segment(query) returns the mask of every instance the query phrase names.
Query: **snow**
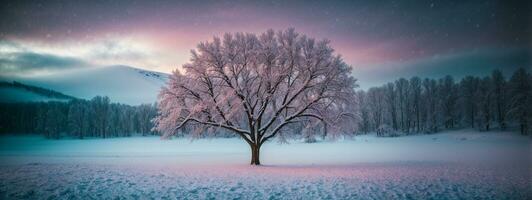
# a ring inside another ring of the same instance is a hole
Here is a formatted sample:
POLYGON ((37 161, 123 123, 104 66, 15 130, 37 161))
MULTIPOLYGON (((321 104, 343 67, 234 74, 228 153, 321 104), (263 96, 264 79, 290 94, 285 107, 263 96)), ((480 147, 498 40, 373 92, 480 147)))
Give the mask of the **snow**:
POLYGON ((0 136, 0 199, 44 199, 48 198, 139 199, 153 198, 158 199, 299 199, 530 199, 532 193, 530 167, 530 138, 509 132, 475 132, 468 130, 462 130, 430 135, 409 136, 396 138, 378 138, 373 135, 358 136, 353 139, 343 139, 335 142, 329 141, 308 144, 295 141, 288 144, 267 143, 261 150, 262 166, 248 166, 250 149, 245 142, 237 139, 201 139, 193 141, 185 139, 162 140, 157 137, 143 137, 77 140, 73 139, 57 140, 47 140, 37 136, 0 136))
POLYGON ((110 97, 111 101, 133 105, 137 105, 145 103, 154 103, 161 88, 167 82, 168 74, 149 71, 126 66, 107 66, 105 67, 97 67, 83 68, 63 71, 58 73, 24 77, 4 77, 0 78, 9 81, 17 81, 22 83, 50 89, 79 98, 90 99, 96 96, 106 96, 110 97))

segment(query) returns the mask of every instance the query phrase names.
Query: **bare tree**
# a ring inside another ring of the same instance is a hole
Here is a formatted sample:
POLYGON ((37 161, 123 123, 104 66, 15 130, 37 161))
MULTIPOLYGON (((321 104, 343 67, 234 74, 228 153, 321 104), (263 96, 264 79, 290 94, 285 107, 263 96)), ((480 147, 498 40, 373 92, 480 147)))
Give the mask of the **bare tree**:
POLYGON ((108 125, 108 117, 109 119, 108 112, 110 103, 110 99, 107 97, 97 96, 91 99, 91 108, 93 112, 94 116, 92 119, 95 132, 99 137, 106 138, 107 136, 107 131, 106 129, 108 125))
POLYGON ((384 111, 385 107, 384 102, 384 88, 375 87, 370 89, 369 90, 367 94, 369 107, 371 111, 372 121, 374 126, 374 130, 380 127, 384 120, 384 111))
POLYGON ((70 131, 72 135, 76 135, 79 139, 83 139, 85 133, 88 125, 87 119, 88 109, 87 105, 85 104, 81 101, 76 100, 72 100, 69 107, 68 114, 68 123, 70 131))
POLYGON ((442 109, 443 111, 445 128, 454 128, 456 122, 455 115, 457 104, 457 100, 458 98, 457 93, 457 89, 455 85, 454 79, 450 76, 449 75, 444 78, 440 80, 440 91, 439 89, 440 96, 439 94, 441 101, 442 99, 442 109))
POLYGON ((407 104, 408 100, 408 80, 404 79, 405 78, 401 78, 395 82, 397 92, 399 99, 398 97, 399 102, 400 126, 403 132, 407 132, 407 127, 406 129, 407 124, 406 119, 408 115, 407 112, 408 114, 407 108, 408 108, 407 104))
POLYGON ((532 114, 532 91, 531 76, 524 68, 520 68, 513 74, 510 80, 511 95, 510 104, 511 109, 509 111, 510 116, 516 120, 519 123, 519 127, 521 134, 526 135, 528 134, 528 129, 532 114))
POLYGON ((358 91, 356 97, 357 95, 358 105, 358 111, 360 120, 359 123, 359 131, 364 132, 362 133, 367 133, 371 130, 370 123, 370 114, 367 97, 367 93, 365 91, 361 90, 359 91, 358 91))
POLYGON ((418 77, 414 77, 410 79, 411 96, 412 102, 412 114, 416 116, 415 117, 414 125, 416 129, 416 132, 420 132, 420 123, 421 95, 422 91, 421 84, 421 79, 418 77))
POLYGON ((389 83, 387 84, 386 85, 386 102, 388 106, 388 110, 389 110, 392 123, 392 128, 396 131, 398 130, 397 115, 396 102, 397 96, 395 87, 393 83, 389 83))
POLYGON ((184 73, 175 70, 166 87, 160 92, 158 108, 158 117, 154 120, 156 129, 168 137, 176 133, 179 128, 190 127, 194 137, 209 133, 212 129, 225 129, 239 136, 248 143, 251 149, 251 165, 260 165, 260 148, 266 142, 277 136, 280 131, 287 128, 289 124, 316 121, 328 124, 328 134, 340 134, 353 129, 353 122, 347 118, 353 117, 353 107, 351 103, 355 96, 356 80, 350 76, 351 69, 340 56, 334 55, 328 40, 316 41, 291 29, 276 34, 271 30, 259 35, 247 33, 225 34, 223 39, 215 37, 212 41, 200 43, 192 53, 191 61, 183 66, 184 73))
POLYGON ((426 131, 430 132, 434 132, 433 133, 438 131, 438 114, 437 105, 438 101, 437 92, 437 84, 435 80, 426 78, 428 79, 424 79, 423 84, 424 89, 425 109, 425 126, 428 130, 426 131))
POLYGON ((478 104, 479 102, 479 108, 481 116, 479 120, 479 129, 483 129, 487 131, 491 130, 490 129, 490 125, 492 117, 492 110, 493 102, 492 104, 493 95, 492 80, 488 77, 484 77, 480 82, 478 91, 479 99, 478 104))
POLYGON ((479 78, 471 76, 467 76, 460 82, 461 92, 461 97, 463 108, 464 116, 463 114, 465 122, 466 121, 470 123, 471 128, 475 128, 475 124, 478 108, 477 110, 478 91, 477 91, 479 87, 479 78))
POLYGON ((492 73, 492 80, 494 97, 497 121, 501 130, 505 130, 506 126, 506 118, 507 102, 506 104, 507 96, 506 85, 507 85, 506 81, 501 71, 499 70, 494 70, 492 73))

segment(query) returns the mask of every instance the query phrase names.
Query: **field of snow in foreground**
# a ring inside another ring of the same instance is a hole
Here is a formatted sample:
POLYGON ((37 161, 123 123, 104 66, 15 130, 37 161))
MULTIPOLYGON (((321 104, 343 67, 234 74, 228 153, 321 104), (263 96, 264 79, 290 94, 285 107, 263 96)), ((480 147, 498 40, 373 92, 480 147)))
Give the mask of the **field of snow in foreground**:
POLYGON ((264 166, 257 167, 247 165, 249 158, 249 148, 244 142, 237 139, 204 139, 193 141, 186 139, 162 140, 156 137, 142 137, 107 139, 69 140, 46 140, 37 136, 0 136, 0 199, 150 199, 334 199, 530 199, 532 195, 530 159, 530 138, 511 133, 459 131, 445 133, 395 138, 377 138, 371 135, 331 142, 308 144, 297 142, 286 144, 269 143, 262 148, 261 157, 264 166))

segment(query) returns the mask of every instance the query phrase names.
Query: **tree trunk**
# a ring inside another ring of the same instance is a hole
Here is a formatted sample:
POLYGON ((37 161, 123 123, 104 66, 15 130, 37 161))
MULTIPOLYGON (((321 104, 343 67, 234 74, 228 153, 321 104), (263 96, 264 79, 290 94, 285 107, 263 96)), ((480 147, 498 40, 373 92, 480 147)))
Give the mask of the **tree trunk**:
POLYGON ((528 128, 526 122, 522 122, 520 126, 521 126, 521 134, 523 135, 527 135, 528 133, 528 128))
POLYGON ((251 149, 251 160, 250 164, 253 165, 260 165, 260 145, 252 144, 250 145, 251 149))
POLYGON ((323 138, 321 139, 325 140, 328 134, 328 128, 326 123, 324 123, 323 126, 323 138))

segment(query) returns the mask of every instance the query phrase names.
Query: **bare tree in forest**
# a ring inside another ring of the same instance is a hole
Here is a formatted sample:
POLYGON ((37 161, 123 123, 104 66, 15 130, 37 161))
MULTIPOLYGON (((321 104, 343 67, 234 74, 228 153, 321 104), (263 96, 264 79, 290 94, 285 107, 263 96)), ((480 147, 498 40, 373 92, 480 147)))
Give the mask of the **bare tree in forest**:
POLYGON ((425 107, 425 125, 429 132, 433 132, 433 133, 438 131, 438 114, 439 110, 437 109, 438 107, 438 87, 436 81, 431 79, 424 79, 423 84, 424 91, 425 107))
POLYGON ((92 119, 96 134, 100 137, 105 138, 107 137, 107 133, 108 119, 109 118, 108 113, 109 108, 110 100, 108 97, 96 96, 91 101, 91 108, 93 112, 94 116, 92 119))
POLYGON ((369 107, 371 111, 371 115, 374 128, 375 129, 379 128, 382 124, 384 117, 384 106, 385 108, 384 101, 384 92, 383 88, 371 88, 367 93, 367 99, 369 107))
POLYGON ((412 114, 414 119, 412 120, 415 120, 413 124, 415 126, 416 132, 420 132, 420 120, 421 110, 420 112, 421 106, 421 79, 418 77, 414 77, 410 79, 410 83, 412 104, 412 114))
POLYGON ((475 123, 478 110, 477 109, 477 92, 479 85, 479 79, 475 77, 471 76, 466 76, 460 83, 460 85, 462 93, 462 101, 464 116, 466 121, 470 124, 471 128, 475 128, 475 123))
POLYGON ((519 124, 520 133, 524 135, 528 134, 529 125, 532 119, 532 96, 531 75, 524 68, 520 68, 514 73, 509 82, 511 94, 510 105, 511 108, 509 113, 519 124))
POLYGON ((385 90, 386 96, 386 102, 388 106, 388 109, 390 116, 392 124, 392 128, 396 131, 398 130, 397 113, 397 102, 396 104, 397 98, 397 93, 395 87, 396 86, 392 83, 388 83, 385 87, 386 87, 386 92, 385 90))
POLYGON ((68 113, 68 120, 69 130, 72 136, 73 135, 74 135, 80 139, 83 139, 86 132, 88 128, 88 109, 86 105, 81 101, 76 100, 72 100, 70 104, 69 110, 68 113))
POLYGON ((505 130, 506 126, 507 100, 507 93, 506 89, 507 85, 506 81, 501 71, 499 70, 494 70, 491 77, 492 79, 492 85, 493 89, 494 101, 496 112, 496 119, 501 130, 505 130))
POLYGON ((370 124, 370 114, 368 103, 367 94, 365 91, 361 90, 362 91, 358 91, 356 97, 358 101, 358 111, 360 120, 358 126, 360 131, 364 133, 368 133, 371 129, 370 124))
POLYGON ((355 97, 355 79, 351 77, 351 67, 346 64, 340 56, 335 55, 327 40, 317 41, 291 29, 276 33, 271 30, 259 35, 247 33, 227 34, 221 39, 215 37, 212 41, 200 43, 192 53, 191 61, 183 66, 184 73, 175 70, 166 87, 161 91, 159 98, 159 114, 155 121, 155 129, 162 132, 168 137, 176 133, 179 128, 190 127, 194 136, 206 135, 210 130, 225 129, 239 136, 250 145, 251 153, 251 165, 260 165, 260 148, 266 142, 277 136, 280 131, 295 123, 320 121, 329 124, 328 133, 342 134, 353 128, 354 123, 346 118, 354 117, 353 107, 351 102, 355 97))
POLYGON ((442 79, 440 79, 440 87, 439 92, 442 103, 442 104, 444 119, 445 128, 454 128, 455 126, 456 120, 455 115, 457 107, 458 92, 453 78, 450 75, 446 76, 442 79))
POLYGON ((46 112, 45 125, 45 136, 48 138, 58 139, 61 136, 63 128, 63 122, 65 122, 65 116, 61 110, 61 105, 57 103, 53 103, 50 109, 46 112))
POLYGON ((152 127, 153 127, 151 120, 152 119, 156 116, 157 112, 154 108, 154 107, 148 104, 143 104, 137 107, 138 125, 140 133, 144 136, 145 136, 150 132, 152 127))
POLYGON ((407 125, 406 119, 408 114, 408 103, 407 105, 408 97, 408 80, 401 78, 395 82, 398 98, 399 113, 400 119, 400 125, 401 129, 404 133, 408 131, 406 127, 407 125))
POLYGON ((492 104, 493 95, 492 80, 488 77, 484 77, 480 82, 478 92, 479 98, 478 100, 480 112, 481 116, 479 120, 479 129, 483 129, 487 131, 491 130, 490 129, 490 124, 492 117, 492 108, 493 102, 492 104))

